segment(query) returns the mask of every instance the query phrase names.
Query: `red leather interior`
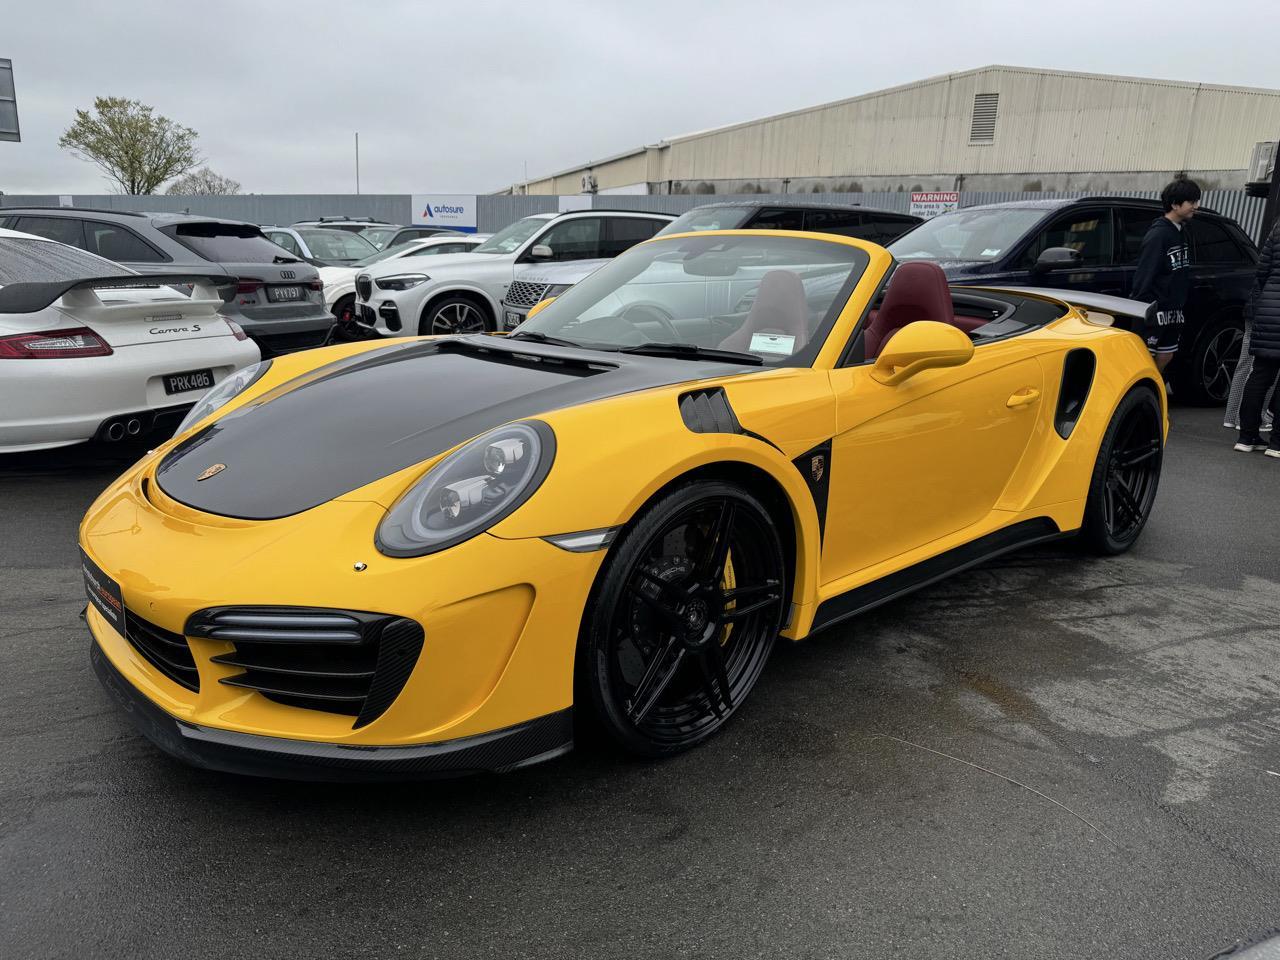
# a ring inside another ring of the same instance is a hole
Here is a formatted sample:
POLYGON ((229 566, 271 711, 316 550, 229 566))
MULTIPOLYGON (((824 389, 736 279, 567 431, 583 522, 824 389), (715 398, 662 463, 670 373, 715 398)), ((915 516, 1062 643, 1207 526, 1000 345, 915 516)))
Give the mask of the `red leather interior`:
POLYGON ((954 314, 950 291, 943 271, 936 263, 925 261, 901 263, 895 270, 880 306, 869 319, 865 337, 865 355, 867 359, 875 358, 893 333, 910 323, 922 320, 929 320, 951 324, 966 329, 957 320, 954 314))

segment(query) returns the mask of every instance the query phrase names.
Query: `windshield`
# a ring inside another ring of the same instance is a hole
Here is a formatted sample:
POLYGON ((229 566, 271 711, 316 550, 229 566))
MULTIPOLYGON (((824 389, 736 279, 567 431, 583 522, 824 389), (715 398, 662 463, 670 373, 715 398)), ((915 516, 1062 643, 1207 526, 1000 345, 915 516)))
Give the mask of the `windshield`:
POLYGON ((888 245, 887 249, 900 261, 916 259, 940 260, 993 261, 1000 258, 1045 216, 1045 210, 1008 208, 976 208, 946 213, 925 222, 888 245))
POLYGON ((548 223, 550 219, 541 217, 528 217, 515 222, 495 234, 483 243, 474 248, 471 252, 478 253, 501 254, 512 253, 548 223))
POLYGON ((753 354, 769 365, 800 365, 811 363, 869 261, 867 254, 855 246, 802 238, 752 235, 718 235, 654 241, 636 246, 591 274, 517 329, 514 334, 534 333, 591 348, 615 350, 650 343, 676 343, 753 354))
POLYGON ((359 235, 367 240, 380 250, 390 238, 397 232, 399 228, 391 227, 379 228, 365 228, 359 235))
POLYGON ((370 241, 357 234, 345 231, 325 229, 301 229, 297 231, 304 240, 315 259, 353 261, 375 254, 378 250, 370 241))
POLYGON ((741 226, 752 213, 754 208, 742 207, 709 207, 690 210, 670 223, 659 232, 656 236, 698 231, 735 229, 741 226))

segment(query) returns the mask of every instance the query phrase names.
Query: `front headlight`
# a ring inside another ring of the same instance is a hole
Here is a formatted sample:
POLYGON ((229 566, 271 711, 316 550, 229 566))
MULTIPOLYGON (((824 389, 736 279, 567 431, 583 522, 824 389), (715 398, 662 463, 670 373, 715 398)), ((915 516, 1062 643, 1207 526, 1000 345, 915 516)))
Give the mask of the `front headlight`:
POLYGON ((542 299, 548 299, 560 296, 573 286, 573 284, 557 284, 553 285, 549 285, 542 294, 542 299))
POLYGON ((380 290, 400 291, 411 289, 430 280, 430 276, 420 273, 408 273, 377 278, 373 281, 380 290))
POLYGON ((224 405, 263 376, 271 365, 271 360, 267 359, 236 371, 208 391, 193 407, 176 430, 175 435, 181 433, 224 405))
POLYGON ((434 467, 396 502, 377 530, 376 543, 380 552, 391 557, 416 557, 442 550, 483 532, 514 511, 534 493, 549 472, 555 452, 555 436, 548 425, 531 419, 503 426, 467 443, 434 467))

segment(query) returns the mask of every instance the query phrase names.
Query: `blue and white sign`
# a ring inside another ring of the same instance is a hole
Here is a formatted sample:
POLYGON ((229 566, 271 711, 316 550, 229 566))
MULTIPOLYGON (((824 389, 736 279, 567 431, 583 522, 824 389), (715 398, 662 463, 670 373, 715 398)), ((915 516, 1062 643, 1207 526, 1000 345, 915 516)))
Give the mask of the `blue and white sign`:
POLYGON ((477 232, 476 205, 476 195, 451 195, 417 194, 412 196, 413 210, 412 224, 428 225, 468 233, 477 232))

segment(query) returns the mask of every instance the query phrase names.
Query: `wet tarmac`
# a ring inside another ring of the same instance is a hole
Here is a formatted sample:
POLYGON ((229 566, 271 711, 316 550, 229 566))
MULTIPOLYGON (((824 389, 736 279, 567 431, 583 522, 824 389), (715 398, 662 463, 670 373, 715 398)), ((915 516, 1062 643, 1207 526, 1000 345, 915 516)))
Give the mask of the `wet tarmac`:
POLYGON ((57 957, 677 957, 1204 958, 1280 925, 1280 462, 1233 453, 1216 411, 1177 409, 1155 514, 1135 551, 1102 561, 1061 546, 1008 556, 777 653, 748 705, 723 734, 698 751, 661 764, 629 762, 592 748, 517 774, 440 783, 365 787, 286 784, 199 772, 167 759, 140 738, 91 675, 74 536, 80 514, 120 466, 86 451, 10 459, 0 470, 0 958, 57 957))

